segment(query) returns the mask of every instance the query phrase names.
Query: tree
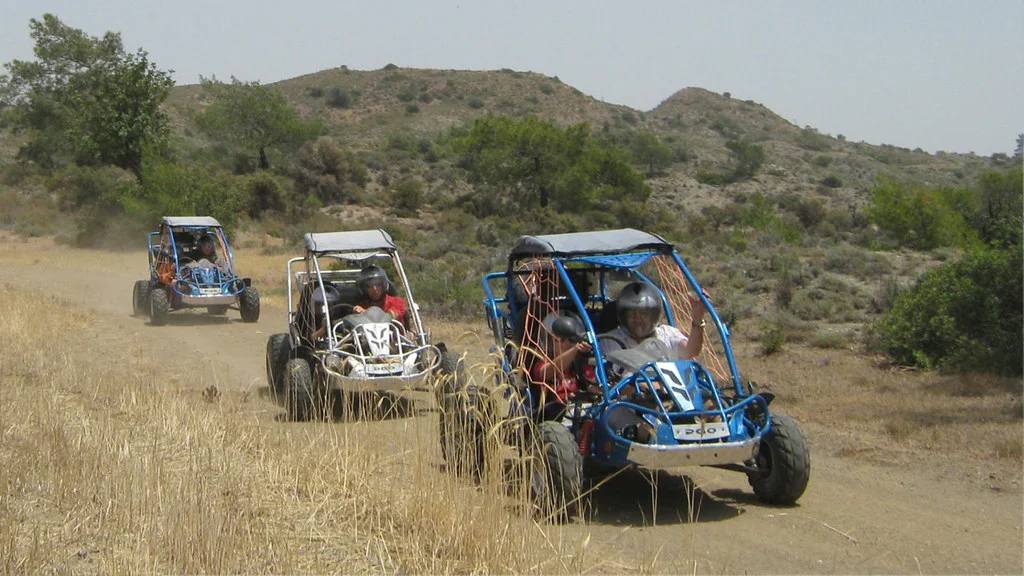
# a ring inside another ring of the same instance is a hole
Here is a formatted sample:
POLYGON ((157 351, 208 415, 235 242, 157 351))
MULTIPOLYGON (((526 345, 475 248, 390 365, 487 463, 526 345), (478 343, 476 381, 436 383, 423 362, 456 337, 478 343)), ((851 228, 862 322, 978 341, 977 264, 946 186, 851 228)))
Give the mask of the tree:
POLYGON ((762 147, 743 140, 730 140, 726 142, 726 146, 736 159, 738 163, 733 172, 734 178, 738 180, 744 180, 753 177, 761 167, 765 161, 765 153, 762 147))
MULTIPOLYGON (((589 126, 584 123, 562 128, 547 120, 530 117, 519 120, 504 116, 488 116, 476 120, 472 126, 452 138, 452 148, 463 156, 458 165, 468 171, 480 194, 501 194, 517 209, 554 206, 556 211, 585 210, 604 200, 622 200, 645 201, 651 192, 625 159, 621 150, 611 145, 595 141, 591 136, 589 126)), ((477 215, 485 216, 502 209, 501 202, 495 202, 493 198, 473 198, 477 215)))
POLYGON ((1021 167, 1015 167, 1005 172, 993 171, 986 172, 979 177, 979 186, 980 206, 976 219, 976 227, 982 240, 991 245, 998 247, 1008 247, 1020 244, 1022 225, 1022 213, 1024 213, 1024 180, 1021 167))
POLYGON ((34 41, 35 62, 14 60, 4 65, 8 74, 0 77, 0 109, 4 110, 7 123, 30 134, 28 141, 19 151, 19 158, 48 166, 54 165, 58 156, 68 153, 78 165, 112 165, 130 171, 141 181, 143 149, 148 146, 157 150, 164 146, 169 130, 166 116, 159 108, 174 83, 168 72, 161 71, 149 60, 146 52, 140 49, 135 54, 125 53, 119 33, 107 32, 99 39, 64 24, 53 14, 44 14, 42 20, 30 20, 30 35, 34 41))
POLYGON ((666 144, 662 143, 655 133, 649 130, 641 130, 633 140, 630 147, 634 159, 647 167, 647 176, 652 177, 671 166, 674 155, 673 150, 666 144))
POLYGON ((196 117, 196 125, 204 132, 214 138, 254 152, 260 169, 268 169, 270 165, 266 150, 278 146, 297 148, 301 144, 318 136, 321 129, 319 122, 302 120, 297 110, 290 105, 283 94, 258 82, 242 82, 233 77, 230 84, 200 77, 203 91, 213 99, 196 117))
POLYGON ((941 246, 970 246, 977 243, 976 236, 964 217, 976 210, 968 191, 957 189, 931 189, 907 185, 880 176, 878 183, 871 190, 871 201, 867 209, 869 217, 884 232, 894 239, 899 245, 919 249, 928 250, 941 246))

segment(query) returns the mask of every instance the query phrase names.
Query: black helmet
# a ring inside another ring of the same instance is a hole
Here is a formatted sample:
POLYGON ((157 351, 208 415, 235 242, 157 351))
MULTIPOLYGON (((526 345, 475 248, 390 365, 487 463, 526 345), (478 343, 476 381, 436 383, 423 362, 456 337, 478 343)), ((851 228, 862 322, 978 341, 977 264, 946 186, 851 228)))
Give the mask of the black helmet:
POLYGON ((662 308, 662 301, 658 290, 652 285, 641 282, 632 282, 623 287, 616 300, 616 309, 619 326, 629 331, 626 321, 628 311, 639 311, 650 321, 650 332, 646 334, 631 334, 636 340, 641 340, 650 336, 661 316, 662 308))
POLYGON ((214 239, 211 235, 207 234, 202 234, 199 238, 197 242, 197 247, 202 248, 205 244, 215 248, 215 243, 214 239))
POLYGON ((389 281, 385 271, 377 265, 371 265, 362 269, 357 276, 356 284, 364 296, 368 295, 368 288, 373 284, 379 282, 382 289, 386 292, 389 285, 389 281))

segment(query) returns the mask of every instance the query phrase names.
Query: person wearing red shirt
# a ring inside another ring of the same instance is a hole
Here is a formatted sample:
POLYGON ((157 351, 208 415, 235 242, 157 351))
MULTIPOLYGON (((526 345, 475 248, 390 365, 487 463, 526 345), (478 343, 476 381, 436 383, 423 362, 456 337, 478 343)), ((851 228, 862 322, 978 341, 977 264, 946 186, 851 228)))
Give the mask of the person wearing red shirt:
POLYGON ((394 296, 387 293, 389 282, 385 271, 378 266, 372 265, 362 269, 357 277, 357 285, 366 299, 353 307, 356 314, 362 313, 369 308, 375 306, 390 314, 394 319, 404 323, 404 319, 406 308, 406 303, 404 299, 398 296, 394 296))

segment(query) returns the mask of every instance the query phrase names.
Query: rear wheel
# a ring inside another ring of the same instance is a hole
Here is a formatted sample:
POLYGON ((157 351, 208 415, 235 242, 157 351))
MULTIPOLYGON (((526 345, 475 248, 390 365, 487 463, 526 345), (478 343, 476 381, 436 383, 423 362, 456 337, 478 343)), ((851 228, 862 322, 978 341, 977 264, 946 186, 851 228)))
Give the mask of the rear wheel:
POLYGON ((442 356, 438 370, 440 378, 437 386, 438 404, 440 409, 439 420, 439 432, 441 452, 449 470, 460 476, 472 476, 478 478, 482 475, 486 463, 485 440, 490 415, 476 385, 467 382, 461 357, 453 352, 446 352, 442 356))
POLYGON ((133 290, 133 315, 136 316, 148 315, 150 299, 150 282, 147 280, 140 280, 135 282, 133 290))
POLYGON ((291 356, 291 337, 288 333, 272 334, 267 340, 266 359, 267 382, 275 399, 283 395, 286 366, 291 356))
POLYGON ((748 480, 758 498, 768 504, 789 505, 794 504, 804 492, 809 481, 810 465, 810 458, 805 439, 798 425, 789 415, 774 412, 771 416, 771 429, 762 439, 755 459, 759 472, 748 473, 748 480))
POLYGON ((156 286, 150 292, 150 312, 151 324, 155 326, 161 326, 166 324, 170 309, 170 302, 167 290, 164 286, 156 286))
POLYGON ((253 323, 258 321, 260 313, 260 297, 256 288, 248 285, 239 296, 239 308, 241 315, 242 322, 253 323))
POLYGON ((571 431, 558 421, 544 421, 536 427, 536 438, 542 457, 539 462, 535 462, 535 468, 532 474, 531 490, 536 506, 545 517, 571 517, 576 515, 579 509, 581 495, 583 462, 575 439, 571 431))

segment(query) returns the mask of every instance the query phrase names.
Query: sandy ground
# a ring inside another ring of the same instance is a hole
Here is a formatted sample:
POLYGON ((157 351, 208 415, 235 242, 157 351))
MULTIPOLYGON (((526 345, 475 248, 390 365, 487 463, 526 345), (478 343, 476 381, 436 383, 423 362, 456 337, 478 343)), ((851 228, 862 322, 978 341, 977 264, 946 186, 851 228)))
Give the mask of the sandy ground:
MULTIPOLYGON (((752 573, 1024 573, 1022 546, 1022 496, 1019 483, 996 490, 936 474, 934 470, 874 465, 815 452, 814 430, 806 429, 812 449, 812 474, 808 490, 795 508, 766 507, 755 501, 743 475, 711 469, 688 469, 655 475, 657 490, 652 490, 648 475, 638 472, 621 474, 599 490, 592 499, 593 516, 586 522, 556 528, 562 538, 590 539, 589 546, 605 549, 614 560, 608 564, 609 571, 752 573)), ((191 311, 173 313, 166 327, 154 327, 131 314, 132 283, 146 274, 145 253, 79 252, 46 245, 44 240, 21 241, 8 236, 0 238, 0 281, 55 294, 96 313, 111 343, 134 344, 147 353, 174 349, 181 359, 215 365, 220 388, 257 393, 265 391, 264 352, 268 335, 286 330, 284 309, 265 304, 258 324, 243 324, 234 310, 224 318, 191 311)), ((265 409, 259 412, 269 426, 313 426, 326 424, 276 424, 283 410, 260 393, 265 409)), ((411 440, 439 460, 436 436, 423 433, 411 440)), ((411 428, 396 419, 371 424, 382 428, 382 437, 411 428)), ((425 409, 412 418, 432 419, 437 416, 425 409)), ((416 430, 437 430, 434 424, 412 426, 416 430)))

